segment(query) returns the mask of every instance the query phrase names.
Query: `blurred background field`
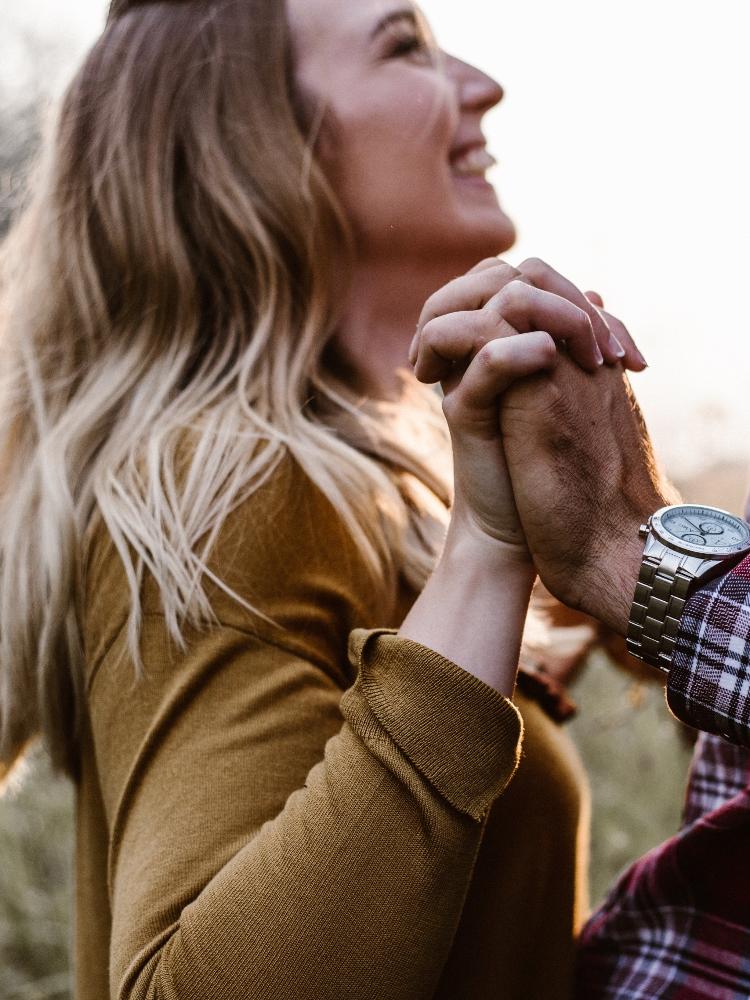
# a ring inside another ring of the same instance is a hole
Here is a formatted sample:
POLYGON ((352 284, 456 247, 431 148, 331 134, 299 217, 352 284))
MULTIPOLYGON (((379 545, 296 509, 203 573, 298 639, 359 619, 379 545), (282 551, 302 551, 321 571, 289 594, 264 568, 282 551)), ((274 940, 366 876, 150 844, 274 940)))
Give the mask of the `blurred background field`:
MULTIPOLYGON (((521 243, 510 259, 540 254, 581 282, 604 293, 614 310, 627 318, 653 368, 636 385, 660 453, 686 498, 742 511, 750 452, 750 395, 743 389, 748 370, 747 323, 735 316, 732 296, 739 296, 750 250, 750 209, 744 183, 750 164, 731 123, 744 120, 750 84, 750 63, 727 50, 747 37, 737 3, 717 0, 717 16, 706 22, 702 5, 666 0, 657 10, 645 0, 634 0, 625 16, 593 0, 535 0, 529 4, 487 6, 486 0, 426 0, 422 5, 448 47, 492 71, 506 86, 509 97, 489 123, 490 145, 503 164, 496 179, 504 202, 520 223, 521 243), (586 143, 569 128, 572 107, 576 121, 595 125, 586 143), (638 33, 639 18, 650 24, 647 40, 638 33), (695 91, 694 66, 701 66, 700 94, 695 91), (528 59, 528 40, 534 38, 534 59, 528 59), (573 46, 556 44, 564 36, 573 46)), ((691 750, 689 736, 667 713, 660 684, 636 678, 596 651, 571 687, 581 712, 570 726, 590 774, 593 804, 591 874, 593 902, 598 901, 624 865, 677 830, 691 750)), ((23 781, 0 802, 0 1000, 68 1000, 69 962, 73 796, 69 785, 52 777, 41 754, 34 754, 23 781)), ((57 0, 3 0, 0 21, 0 235, 5 232, 39 134, 40 110, 98 31, 106 4, 100 0, 80 0, 60 17, 57 0)))
POLYGON ((71 915, 73 796, 70 783, 52 778, 43 755, 37 752, 29 762, 26 774, 0 802, 0 997, 4 1000, 63 1000, 70 996, 70 963, 69 946, 71 915))

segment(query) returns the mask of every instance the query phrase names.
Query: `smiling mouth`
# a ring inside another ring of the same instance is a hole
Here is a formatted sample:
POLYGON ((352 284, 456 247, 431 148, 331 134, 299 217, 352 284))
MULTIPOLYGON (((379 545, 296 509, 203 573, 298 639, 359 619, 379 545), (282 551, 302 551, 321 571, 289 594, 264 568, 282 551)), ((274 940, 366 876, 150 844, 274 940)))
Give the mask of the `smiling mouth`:
POLYGON ((461 178, 478 178, 485 179, 486 172, 497 163, 496 159, 483 147, 476 146, 463 152, 451 159, 451 171, 454 176, 461 178))

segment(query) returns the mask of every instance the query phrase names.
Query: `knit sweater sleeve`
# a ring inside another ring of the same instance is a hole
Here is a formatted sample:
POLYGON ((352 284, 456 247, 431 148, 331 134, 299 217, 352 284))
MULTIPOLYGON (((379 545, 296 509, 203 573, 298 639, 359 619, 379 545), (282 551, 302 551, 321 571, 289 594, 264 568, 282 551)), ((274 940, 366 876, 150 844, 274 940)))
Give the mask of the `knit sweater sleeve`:
MULTIPOLYGON (((451 662, 388 631, 352 631, 347 664, 334 656, 341 629, 354 612, 343 596, 353 588, 329 577, 339 564, 333 555, 322 569, 302 532, 283 561, 290 622, 281 632, 252 629, 239 617, 190 636, 184 653, 167 640, 163 617, 153 608, 143 618, 144 679, 135 683, 121 628, 105 642, 89 678, 88 708, 109 834, 109 887, 112 915, 110 996, 119 1000, 218 1000, 222 998, 424 1000, 433 995, 462 909, 488 810, 515 772, 521 737, 521 720, 513 704, 451 662), (301 612, 310 593, 320 594, 315 620, 301 612)), ((341 552, 342 537, 320 539, 333 522, 310 511, 307 497, 305 518, 295 520, 292 540, 300 524, 314 524, 316 541, 328 552, 341 552)), ((262 545, 249 550, 234 536, 233 546, 251 565, 263 557, 262 545)), ((256 599, 278 592, 278 579, 251 588, 256 599)), ((272 532, 279 545, 279 521, 272 532)))

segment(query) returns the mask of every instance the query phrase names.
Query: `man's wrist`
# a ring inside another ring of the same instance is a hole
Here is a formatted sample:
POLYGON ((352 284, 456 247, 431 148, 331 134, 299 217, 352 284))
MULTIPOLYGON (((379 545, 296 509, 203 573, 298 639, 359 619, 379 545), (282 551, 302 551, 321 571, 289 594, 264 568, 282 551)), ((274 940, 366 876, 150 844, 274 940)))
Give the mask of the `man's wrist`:
POLYGON ((610 532, 602 541, 595 564, 591 564, 593 578, 586 587, 580 598, 580 608, 596 618, 613 631, 623 636, 627 635, 631 612, 643 560, 645 543, 640 533, 641 528, 659 508, 682 502, 678 492, 666 479, 661 479, 652 497, 641 496, 624 517, 621 513, 610 532))
POLYGON ((623 636, 627 634, 631 610, 643 558, 644 543, 638 532, 641 522, 633 522, 630 532, 611 540, 602 556, 599 570, 594 576, 586 593, 581 595, 581 608, 615 632, 623 636))

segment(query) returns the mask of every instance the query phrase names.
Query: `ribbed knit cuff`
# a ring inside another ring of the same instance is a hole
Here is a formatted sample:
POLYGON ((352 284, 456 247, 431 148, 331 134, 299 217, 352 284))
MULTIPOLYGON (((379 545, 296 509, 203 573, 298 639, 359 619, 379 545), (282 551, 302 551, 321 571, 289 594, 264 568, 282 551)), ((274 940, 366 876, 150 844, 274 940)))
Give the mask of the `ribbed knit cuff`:
POLYGON ((380 725, 419 771, 453 807, 477 820, 482 819, 513 776, 519 761, 523 726, 520 714, 511 702, 482 681, 434 651, 386 630, 369 631, 357 630, 351 633, 349 648, 351 662, 359 671, 358 685, 380 725))

